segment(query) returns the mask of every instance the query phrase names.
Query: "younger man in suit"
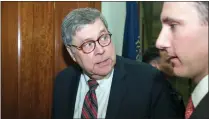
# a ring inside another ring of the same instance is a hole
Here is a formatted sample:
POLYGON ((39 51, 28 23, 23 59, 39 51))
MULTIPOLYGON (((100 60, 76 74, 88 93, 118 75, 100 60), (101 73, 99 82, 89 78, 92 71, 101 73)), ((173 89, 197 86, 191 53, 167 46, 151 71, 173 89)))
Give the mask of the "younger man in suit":
POLYGON ((156 45, 158 48, 167 51, 169 56, 169 60, 172 64, 174 73, 178 76, 183 77, 189 78, 197 85, 191 95, 185 114, 185 119, 209 119, 209 112, 208 114, 209 106, 208 79, 208 2, 165 2, 162 10, 161 15, 162 29, 157 40, 156 45))

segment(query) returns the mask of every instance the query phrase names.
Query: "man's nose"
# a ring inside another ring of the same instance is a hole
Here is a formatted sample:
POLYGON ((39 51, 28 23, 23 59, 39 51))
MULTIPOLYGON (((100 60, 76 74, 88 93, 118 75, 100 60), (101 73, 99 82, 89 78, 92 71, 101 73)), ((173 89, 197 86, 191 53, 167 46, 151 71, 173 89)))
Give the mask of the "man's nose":
POLYGON ((104 52, 105 51, 103 46, 101 46, 98 42, 94 42, 96 43, 95 46, 96 44, 95 49, 95 53, 98 54, 103 54, 104 52))
POLYGON ((171 43, 170 42, 170 37, 167 31, 166 31, 162 29, 159 35, 157 41, 156 39, 156 44, 155 44, 158 49, 165 49, 169 47, 170 47, 171 43))

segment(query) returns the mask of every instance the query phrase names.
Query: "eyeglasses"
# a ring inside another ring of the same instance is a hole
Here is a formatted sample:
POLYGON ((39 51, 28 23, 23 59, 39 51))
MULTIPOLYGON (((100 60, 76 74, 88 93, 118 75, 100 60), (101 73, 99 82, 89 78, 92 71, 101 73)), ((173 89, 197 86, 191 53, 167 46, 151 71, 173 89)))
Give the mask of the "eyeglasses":
POLYGON ((89 54, 90 53, 94 50, 96 46, 96 42, 97 42, 101 45, 100 46, 104 47, 108 46, 111 42, 111 38, 112 34, 110 33, 106 34, 104 34, 99 37, 96 41, 92 40, 84 42, 83 44, 78 47, 79 46, 73 45, 67 45, 70 47, 74 47, 78 49, 78 50, 82 50, 85 54, 89 54))

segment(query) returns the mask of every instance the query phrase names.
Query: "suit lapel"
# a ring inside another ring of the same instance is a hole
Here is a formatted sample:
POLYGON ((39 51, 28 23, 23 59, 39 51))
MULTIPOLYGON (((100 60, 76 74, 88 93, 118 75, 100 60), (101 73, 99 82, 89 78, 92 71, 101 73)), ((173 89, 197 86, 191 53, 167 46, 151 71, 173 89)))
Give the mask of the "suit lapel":
POLYGON ((125 95, 126 88, 125 77, 125 72, 124 65, 121 60, 117 57, 116 65, 114 69, 114 72, 112 82, 110 94, 109 99, 106 115, 106 119, 113 119, 115 118, 117 114, 122 101, 125 95))
POLYGON ((209 119, 209 112, 208 114, 209 106, 209 94, 208 92, 198 105, 195 110, 192 114, 190 119, 209 119))
POLYGON ((80 79, 81 72, 79 68, 78 70, 78 67, 76 67, 76 71, 73 75, 72 77, 72 81, 70 87, 69 91, 70 90, 71 90, 69 96, 70 94, 70 99, 69 103, 70 101, 69 107, 70 111, 69 109, 69 117, 72 118, 73 118, 74 114, 75 103, 77 94, 78 87, 80 79))

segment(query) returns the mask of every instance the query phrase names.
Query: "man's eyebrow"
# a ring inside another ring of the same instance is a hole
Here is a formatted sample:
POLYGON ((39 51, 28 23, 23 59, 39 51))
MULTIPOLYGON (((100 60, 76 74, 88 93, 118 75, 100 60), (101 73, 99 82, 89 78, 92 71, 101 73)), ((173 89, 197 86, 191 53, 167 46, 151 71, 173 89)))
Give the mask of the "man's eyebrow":
POLYGON ((161 21, 163 22, 161 23, 169 24, 175 22, 176 23, 180 23, 180 20, 175 19, 170 17, 163 17, 161 21))
POLYGON ((107 30, 104 29, 100 30, 99 34, 104 33, 102 32, 107 32, 105 31, 107 30))

